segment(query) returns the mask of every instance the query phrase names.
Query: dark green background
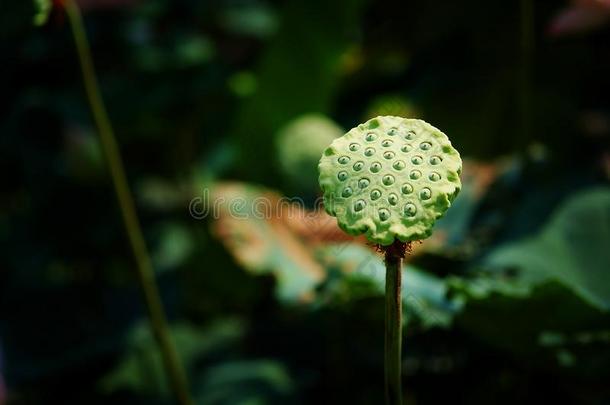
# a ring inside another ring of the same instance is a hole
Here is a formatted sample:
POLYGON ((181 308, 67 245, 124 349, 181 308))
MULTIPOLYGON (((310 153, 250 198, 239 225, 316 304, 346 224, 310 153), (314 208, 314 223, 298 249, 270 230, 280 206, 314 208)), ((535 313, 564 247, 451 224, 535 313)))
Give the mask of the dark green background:
MULTIPOLYGON (((408 299, 403 359, 405 403, 571 403, 602 404, 610 402, 610 205, 608 196, 610 120, 610 24, 563 37, 548 34, 553 17, 571 4, 556 1, 454 2, 336 0, 278 1, 230 0, 164 0, 81 2, 102 91, 117 135, 168 315, 198 403, 380 403, 383 397, 383 296, 371 276, 347 277, 339 265, 326 267, 328 278, 316 288, 313 301, 305 305, 277 298, 274 271, 256 275, 239 266, 205 221, 194 220, 188 213, 188 201, 210 180, 235 180, 288 193, 295 192, 278 168, 274 136, 288 121, 313 112, 325 114, 347 130, 363 121, 372 105, 386 95, 410 103, 424 118, 447 133, 464 158, 493 166, 498 173, 476 198, 465 195, 440 227, 450 235, 443 248, 414 257, 413 264, 424 281, 413 287, 414 303, 425 302, 432 310, 420 310, 408 299), (532 19, 523 18, 523 7, 533 7, 532 19)), ((6 386, 8 404, 169 404, 159 361, 144 322, 144 311, 133 273, 134 265, 84 92, 68 22, 61 8, 55 7, 44 27, 33 27, 34 3, 0 0, 0 374, 6 386)), ((300 195, 310 201, 316 196, 305 190, 300 195)))

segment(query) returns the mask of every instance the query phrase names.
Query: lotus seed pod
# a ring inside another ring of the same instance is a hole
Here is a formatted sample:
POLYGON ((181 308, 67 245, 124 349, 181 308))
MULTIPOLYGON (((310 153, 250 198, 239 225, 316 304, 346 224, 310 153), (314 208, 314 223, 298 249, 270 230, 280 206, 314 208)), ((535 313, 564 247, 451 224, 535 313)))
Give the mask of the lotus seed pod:
MULTIPOLYGON (((343 130, 331 120, 322 115, 316 114, 302 116, 292 121, 280 130, 276 139, 277 154, 281 170, 288 186, 292 188, 292 192, 316 194, 318 189, 317 184, 318 174, 316 170, 316 165, 324 149, 335 139, 343 135, 343 130)), ((354 165, 358 159, 348 158, 352 161, 345 161, 344 164, 354 165)))
POLYGON ((330 214, 337 217, 338 225, 347 233, 353 235, 365 234, 369 241, 383 245, 390 245, 397 239, 403 242, 425 239, 431 235, 435 221, 443 215, 457 195, 461 187, 460 177, 462 162, 459 154, 444 133, 422 120, 380 115, 352 129, 341 137, 334 140, 325 150, 319 163, 319 183, 324 195, 325 210, 330 214))

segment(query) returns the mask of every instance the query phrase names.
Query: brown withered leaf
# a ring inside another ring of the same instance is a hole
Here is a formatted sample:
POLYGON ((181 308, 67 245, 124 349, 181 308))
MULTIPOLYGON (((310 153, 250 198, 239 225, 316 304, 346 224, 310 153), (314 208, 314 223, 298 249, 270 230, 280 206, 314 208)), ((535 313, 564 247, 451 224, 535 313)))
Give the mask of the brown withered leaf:
POLYGON ((313 296, 313 290, 325 277, 324 267, 314 259, 311 247, 312 240, 294 231, 294 222, 300 218, 305 222, 308 212, 301 206, 283 198, 277 193, 243 183, 218 183, 211 190, 210 211, 213 217, 212 227, 213 231, 243 268, 256 274, 271 273, 277 278, 277 294, 280 299, 288 301, 309 301, 313 296))

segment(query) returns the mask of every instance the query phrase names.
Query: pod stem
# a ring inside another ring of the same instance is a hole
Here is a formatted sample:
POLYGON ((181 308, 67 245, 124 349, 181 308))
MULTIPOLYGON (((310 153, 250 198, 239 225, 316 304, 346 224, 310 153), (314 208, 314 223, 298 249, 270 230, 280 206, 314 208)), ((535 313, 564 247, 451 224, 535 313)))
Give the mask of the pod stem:
POLYGON ((385 351, 385 394, 386 404, 391 405, 400 405, 402 401, 401 363, 402 325, 401 275, 402 263, 407 248, 407 244, 396 240, 392 245, 388 246, 385 250, 386 280, 385 289, 385 343, 384 347, 385 351))
POLYGON ((83 81, 91 111, 98 131, 101 143, 107 162, 130 245, 135 258, 137 279, 142 291, 153 335, 159 347, 170 386, 179 404, 184 405, 190 405, 194 403, 190 395, 185 370, 178 355, 170 333, 151 262, 137 215, 132 195, 127 180, 119 149, 98 85, 90 49, 79 8, 74 0, 62 0, 65 8, 74 39, 82 73, 83 81))

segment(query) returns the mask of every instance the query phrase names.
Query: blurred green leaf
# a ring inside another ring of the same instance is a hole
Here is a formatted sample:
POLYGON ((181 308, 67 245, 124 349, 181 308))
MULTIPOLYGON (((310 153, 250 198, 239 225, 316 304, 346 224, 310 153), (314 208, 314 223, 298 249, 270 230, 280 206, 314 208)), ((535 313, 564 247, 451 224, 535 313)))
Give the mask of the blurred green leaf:
MULTIPOLYGON (((542 331, 553 331, 557 334, 577 334, 585 330, 598 331, 606 327, 610 319, 608 312, 610 300, 610 256, 607 248, 610 226, 610 192, 606 188, 585 190, 570 198, 561 205, 538 235, 499 248, 491 253, 482 263, 483 268, 491 271, 472 274, 470 278, 454 277, 450 280, 451 292, 462 297, 465 303, 464 309, 457 318, 458 324, 484 341, 512 352, 531 357, 531 361, 542 362, 545 354, 539 346, 542 331)), ((560 365, 574 364, 578 357, 573 351, 562 349, 557 354, 560 365)))
POLYGON ((153 72, 157 73, 175 69, 180 70, 199 67, 211 61, 215 54, 215 47, 211 40, 204 36, 196 34, 189 34, 177 33, 172 37, 170 37, 167 43, 158 43, 151 40, 148 33, 150 29, 147 23, 138 24, 133 22, 130 34, 134 39, 132 58, 137 67, 146 72, 153 72))
POLYGON ((151 176, 140 180, 136 185, 136 193, 138 200, 148 209, 160 211, 169 211, 173 209, 181 208, 188 204, 189 199, 192 198, 192 187, 188 184, 180 184, 176 181, 172 181, 162 178, 151 176))
POLYGON ((550 221, 537 236, 502 247, 491 253, 484 263, 489 267, 504 269, 515 269, 524 273, 523 277, 535 279, 539 282, 546 279, 558 281, 594 306, 603 310, 610 310, 610 252, 607 245, 610 238, 610 191, 606 188, 583 191, 572 197, 559 208, 550 221))
POLYGON ((152 256, 153 263, 156 269, 163 271, 176 268, 185 262, 192 252, 195 246, 188 228, 178 223, 169 223, 162 225, 158 231, 160 237, 152 256))
POLYGON ((213 57, 214 51, 213 44, 206 37, 190 35, 192 36, 179 37, 176 41, 174 54, 171 58, 178 67, 185 68, 196 66, 208 62, 213 57))
POLYGON ((276 361, 263 359, 236 361, 223 363, 210 367, 198 382, 198 389, 197 402, 201 404, 252 404, 289 403, 289 396, 294 391, 295 385, 287 369, 280 363, 276 361))
POLYGON ((228 81, 228 85, 232 92, 236 95, 240 97, 247 97, 255 93, 258 86, 257 78, 252 72, 248 71, 241 71, 231 76, 228 81))
POLYGON ((220 24, 227 30, 233 33, 261 38, 266 38, 275 33, 278 26, 278 18, 273 9, 262 3, 256 2, 252 4, 241 4, 237 6, 225 8, 220 16, 220 24))
POLYGON ((383 94, 374 98, 370 101, 362 120, 363 121, 379 116, 391 115, 392 116, 398 116, 408 118, 422 118, 422 116, 416 105, 410 100, 398 94, 383 94))
POLYGON ((339 80, 342 54, 349 48, 353 37, 358 31, 358 25, 365 0, 347 0, 339 2, 330 2, 323 0, 312 0, 308 1, 292 0, 285 5, 280 26, 262 56, 258 71, 258 91, 244 103, 237 117, 234 133, 236 142, 240 146, 239 167, 248 180, 263 181, 274 186, 280 180, 269 176, 274 172, 275 157, 273 145, 273 138, 279 129, 289 121, 304 113, 317 112, 325 113, 329 111, 339 85, 339 80))
MULTIPOLYGON (((169 387, 167 383, 161 357, 147 323, 141 323, 133 328, 127 339, 127 351, 115 369, 103 378, 99 384, 104 391, 109 392, 127 389, 143 394, 169 396, 169 387)), ((214 356, 226 350, 243 336, 244 326, 242 322, 237 319, 226 318, 203 329, 186 324, 176 324, 171 327, 171 332, 179 355, 188 370, 192 369, 196 363, 207 357, 214 356)))
POLYGON ((541 330, 552 330, 566 332, 573 332, 585 329, 597 329, 607 325, 610 320, 609 316, 581 299, 565 287, 556 282, 548 281, 535 285, 519 285, 507 280, 498 280, 488 283, 481 283, 480 279, 473 282, 463 280, 459 283, 451 283, 451 293, 464 300, 464 307, 456 317, 456 325, 488 344, 529 359, 533 363, 541 360, 542 353, 539 344, 539 334, 541 330))
POLYGON ((52 8, 52 4, 50 0, 34 0, 36 11, 33 21, 36 26, 41 26, 45 24, 48 18, 52 8))
MULTIPOLYGON (((346 243, 339 245, 329 245, 318 249, 318 255, 328 268, 340 270, 343 274, 337 285, 331 287, 335 294, 343 292, 345 300, 352 300, 374 295, 379 296, 383 295, 385 290, 385 267, 381 255, 374 252, 369 248, 353 243, 346 243), (356 291, 349 289, 349 283, 358 283, 367 282, 372 287, 366 291, 360 285, 356 291)), ((454 314, 460 309, 460 302, 447 299, 447 287, 444 281, 414 266, 406 264, 403 269, 402 290, 403 309, 406 313, 408 322, 413 316, 425 327, 441 326, 446 327, 450 325, 454 314)))
POLYGON ((275 144, 277 152, 277 158, 286 184, 285 189, 298 195, 316 195, 319 191, 318 176, 319 178, 318 165, 323 152, 333 140, 343 135, 345 131, 332 120, 321 114, 305 114, 291 121, 278 132, 275 144))

